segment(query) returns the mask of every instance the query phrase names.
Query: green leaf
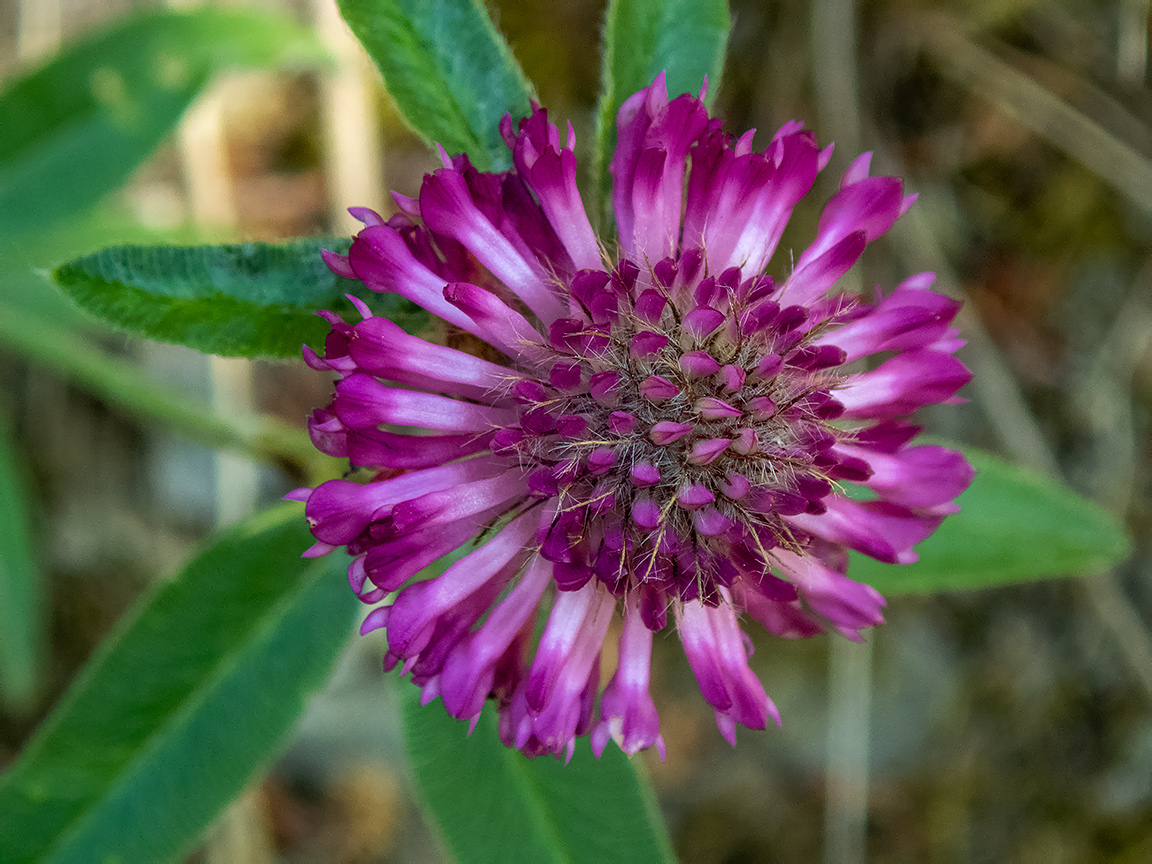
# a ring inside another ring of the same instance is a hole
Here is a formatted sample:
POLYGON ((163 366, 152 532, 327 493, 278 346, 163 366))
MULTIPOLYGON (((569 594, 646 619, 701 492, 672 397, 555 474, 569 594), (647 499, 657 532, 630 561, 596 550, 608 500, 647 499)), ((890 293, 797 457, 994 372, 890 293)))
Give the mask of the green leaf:
POLYGON ((0 807, 5 825, 0 834, 0 859, 7 864, 30 862, 160 862, 178 857, 275 754, 312 691, 321 684, 352 629, 355 605, 340 574, 347 563, 338 556, 314 562, 299 557, 312 540, 298 505, 284 505, 226 532, 171 581, 158 585, 105 643, 15 764, 0 780, 0 807))
POLYGON ((427 144, 439 143, 450 153, 467 153, 479 170, 499 170, 510 166, 510 155, 499 134, 498 121, 510 111, 515 118, 528 115, 533 90, 486 11, 481 0, 338 0, 341 13, 382 73, 387 88, 407 123, 427 144))
POLYGON ((32 708, 39 691, 46 640, 46 629, 42 579, 33 557, 25 487, 11 439, 7 419, 0 416, 0 704, 12 711, 23 713, 32 708))
POLYGON ((533 761, 501 744, 490 707, 485 710, 475 732, 467 738, 467 725, 448 716, 439 705, 419 706, 420 689, 403 682, 399 687, 407 751, 424 805, 460 864, 502 864, 509 861, 554 862, 600 864, 607 861, 670 862, 675 860, 649 781, 639 760, 630 760, 610 742, 600 761, 594 758, 583 739, 570 765, 544 756, 533 761))
POLYGON ((207 446, 227 448, 278 464, 299 476, 325 476, 332 472, 331 462, 312 446, 304 429, 267 416, 222 418, 207 405, 172 392, 152 379, 137 365, 98 347, 85 331, 99 322, 83 313, 51 280, 41 266, 124 237, 144 239, 172 238, 170 231, 162 235, 130 222, 113 209, 101 206, 84 218, 62 223, 49 232, 0 236, 0 345, 0 350, 47 368, 68 381, 85 388, 108 403, 143 418, 163 422, 168 429, 207 446))
POLYGON ((669 95, 673 97, 685 92, 697 94, 707 75, 709 103, 719 90, 731 22, 726 0, 609 0, 605 20, 600 94, 596 118, 596 139, 593 169, 595 187, 599 195, 605 195, 610 181, 605 170, 616 141, 616 117, 623 101, 637 91, 651 84, 660 71, 665 71, 669 95))
POLYGON ((0 234, 0 309, 20 311, 60 325, 92 328, 97 322, 81 312, 76 306, 51 280, 51 268, 60 263, 117 243, 149 244, 203 242, 203 238, 190 229, 158 230, 142 226, 119 208, 101 205, 76 218, 57 223, 48 230, 31 230, 13 234, 0 234))
POLYGON ((1062 484, 978 451, 965 448, 965 454, 978 472, 970 488, 957 499, 962 512, 946 518, 935 534, 915 548, 921 559, 912 565, 887 565, 853 552, 848 575, 885 593, 926 592, 981 588, 1052 577, 1092 575, 1123 561, 1131 552, 1131 543, 1122 525, 1107 510, 1075 493, 1062 484))
POLYGON ((299 507, 283 505, 229 531, 171 581, 158 586, 104 645, 0 784, 0 812, 5 813, 5 831, 0 832, 0 862, 161 862, 179 855, 273 755, 348 638, 355 606, 340 575, 344 560, 303 561, 299 554, 311 541, 299 507))
POLYGON ((350 240, 317 238, 280 245, 258 243, 189 247, 116 246, 68 263, 54 270, 54 279, 82 308, 113 324, 154 339, 182 344, 206 352, 229 356, 266 356, 299 358, 301 344, 322 345, 330 326, 314 313, 327 308, 355 321, 360 317, 344 294, 358 293, 381 314, 408 328, 419 328, 427 319, 422 311, 398 295, 371 293, 359 282, 333 275, 320 256, 321 248, 347 252, 350 240))
POLYGON ((322 56, 315 38, 306 30, 282 18, 250 12, 205 9, 184 13, 165 12, 144 15, 70 47, 45 65, 14 81, 0 93, 0 235, 71 217, 121 185, 133 171, 159 144, 212 75, 221 69, 237 66, 262 66, 289 61, 318 61, 322 56))

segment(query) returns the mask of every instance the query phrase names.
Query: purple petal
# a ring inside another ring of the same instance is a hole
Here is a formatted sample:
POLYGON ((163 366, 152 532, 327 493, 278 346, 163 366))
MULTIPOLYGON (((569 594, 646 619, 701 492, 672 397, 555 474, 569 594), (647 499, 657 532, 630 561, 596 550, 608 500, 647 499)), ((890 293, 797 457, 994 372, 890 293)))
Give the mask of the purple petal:
POLYGON ((515 411, 478 405, 437 395, 388 387, 368 375, 357 373, 338 381, 333 407, 336 414, 345 425, 353 429, 361 429, 387 424, 455 431, 485 432, 501 426, 512 425, 516 420, 515 411))
POLYGON ((418 261, 402 238, 389 226, 378 226, 363 229, 353 242, 349 252, 349 262, 357 277, 370 289, 380 292, 396 292, 436 316, 473 334, 484 338, 469 317, 444 300, 443 293, 445 280, 418 261))
POLYGON ((618 411, 614 411, 609 415, 608 424, 609 431, 617 435, 628 435, 636 428, 638 420, 632 413, 618 411))
POLYGON ((779 723, 778 712, 747 663, 747 651, 730 602, 723 602, 712 609, 695 600, 677 606, 677 626, 685 652, 705 699, 724 717, 753 729, 764 729, 770 716, 779 723))
MULTIPOLYGON (((692 351, 682 355, 680 362, 681 369, 690 377, 701 377, 715 373, 720 369, 720 364, 705 351, 692 351)), ((724 367, 736 369, 738 367, 724 367)))
POLYGON ((515 558, 521 555, 534 533, 538 518, 535 513, 528 513, 512 521, 491 540, 454 563, 435 579, 414 583, 401 591, 392 607, 388 636, 389 650, 402 657, 414 656, 425 648, 432 635, 432 625, 437 617, 458 604, 498 574, 515 558))
POLYGON ((632 484, 640 488, 645 488, 657 484, 661 478, 658 468, 648 463, 639 462, 635 464, 630 471, 630 477, 632 484))
POLYGON ((505 599, 496 605, 480 629, 458 644, 445 661, 441 675, 441 692, 445 707, 451 715, 460 719, 478 716, 495 681, 497 662, 513 643, 517 636, 535 613, 541 596, 551 580, 552 565, 538 556, 532 560, 520 580, 505 599))
POLYGON ((860 630, 865 627, 877 626, 885 621, 881 610, 886 605, 882 596, 870 586, 858 583, 809 556, 799 556, 785 550, 774 551, 780 565, 798 588, 806 603, 815 611, 829 620, 843 635, 856 641, 862 640, 860 630))
POLYGON ((746 371, 737 366, 729 364, 721 368, 718 377, 721 385, 726 392, 737 392, 743 387, 746 379, 746 371))
POLYGON ((931 291, 904 287, 912 280, 907 280, 867 314, 840 328, 818 337, 813 344, 835 344, 846 351, 848 361, 882 351, 904 351, 925 348, 943 336, 959 309, 960 303, 931 291))
POLYGON ((874 370, 850 376, 847 384, 836 392, 836 397, 845 407, 845 418, 871 418, 892 417, 910 413, 924 405, 946 401, 971 379, 971 374, 961 361, 949 354, 928 350, 919 350, 896 355, 874 370))
POLYGON ((512 370, 455 349, 433 344, 408 334, 395 324, 383 317, 373 317, 356 324, 349 346, 349 354, 362 371, 410 386, 476 398, 485 396, 500 387, 516 374, 512 370))
POLYGON ((670 444, 678 440, 693 430, 693 425, 668 421, 660 421, 653 425, 650 431, 649 436, 654 443, 661 446, 670 444))
POLYGON ((864 483, 886 500, 910 507, 927 507, 951 501, 968 488, 976 472, 961 453, 934 445, 906 448, 892 455, 860 446, 843 444, 836 447, 836 452, 858 458, 867 463, 873 473, 864 483))
POLYGON ((692 484, 681 489, 677 496, 677 504, 686 509, 695 510, 713 502, 716 498, 708 488, 700 484, 692 484))
POLYGON ((661 293, 653 289, 647 289, 641 293, 635 302, 635 311, 638 318, 649 324, 657 324, 667 304, 667 298, 661 293))
POLYGON ((330 480, 317 487, 307 501, 305 513, 314 534, 319 540, 341 546, 356 538, 380 511, 388 512, 399 502, 427 492, 450 488, 459 483, 487 477, 499 472, 501 463, 491 459, 480 458, 409 473, 387 480, 364 484, 341 480, 330 480))
POLYGON ((942 520, 942 516, 918 513, 905 507, 881 501, 856 502, 831 494, 824 502, 828 509, 824 514, 818 515, 803 513, 786 516, 785 521, 820 538, 842 545, 887 563, 913 563, 917 558, 911 547, 933 533, 942 520))
POLYGON ((655 745, 661 757, 665 758, 665 746, 659 731, 659 718, 649 691, 651 656, 653 637, 651 631, 645 626, 636 594, 632 593, 625 604, 624 621, 618 645, 618 662, 617 669, 601 697, 600 722, 592 733, 593 752, 599 757, 610 736, 625 754, 631 755, 655 745))
POLYGON ((631 338, 630 345, 630 356, 635 359, 647 359, 660 353, 669 341, 669 337, 663 334, 652 331, 642 331, 631 338))
POLYGON ((564 309, 536 262, 527 260, 478 208, 463 176, 456 171, 443 169, 426 176, 420 192, 421 215, 429 229, 461 242, 491 272, 508 287, 546 324, 562 316, 564 309))
POLYGON ((576 158, 572 150, 566 148, 558 153, 553 148, 543 152, 530 169, 530 182, 550 223, 578 269, 589 269, 601 266, 598 244, 576 185, 576 158))
POLYGON ((451 488, 428 493, 397 504, 392 511, 393 523, 397 531, 408 531, 417 528, 450 522, 487 510, 524 495, 529 490, 524 470, 517 466, 496 476, 455 485, 451 488))
POLYGON ((703 340, 716 331, 725 320, 725 315, 715 308, 705 306, 698 306, 690 311, 683 319, 682 329, 696 340, 703 340))
POLYGON ((429 468, 488 449, 491 438, 489 434, 468 433, 456 435, 402 435, 371 428, 350 431, 347 435, 346 455, 355 465, 378 466, 399 469, 429 468))
MULTIPOLYGON (((599 655, 612 615, 615 599, 597 583, 589 583, 584 589, 593 595, 575 638, 558 652, 545 649, 545 642, 550 643, 549 634, 563 598, 557 601, 541 644, 544 654, 538 651, 528 680, 518 689, 510 707, 516 718, 516 745, 528 753, 547 752, 570 759, 574 751, 575 738, 586 733, 590 727, 592 709, 599 682, 599 655), (542 705, 536 710, 527 701, 534 682, 533 676, 543 676, 534 680, 551 680, 542 705)), ((569 597, 577 592, 565 592, 569 597)))
POLYGON ((696 442, 690 449, 687 460, 690 464, 701 465, 708 465, 724 452, 730 446, 731 438, 714 438, 696 442))
POLYGON ((655 529, 661 523, 661 514, 659 505, 647 496, 641 496, 634 501, 630 514, 633 521, 642 528, 649 530, 655 529))
POLYGON ((543 347, 543 337, 523 315, 508 306, 491 292, 466 282, 455 282, 442 286, 442 296, 459 314, 465 314, 470 324, 469 330, 510 356, 542 363, 550 358, 543 347))
POLYGON ((616 458, 616 454, 614 448, 608 447, 600 447, 592 451, 588 457, 588 464, 590 472, 595 475, 606 473, 615 464, 616 458))
POLYGON ((618 390, 620 377, 618 372, 611 370, 595 373, 591 378, 589 384, 589 391, 595 400, 601 404, 609 406, 615 403, 618 390))
POLYGON ((680 389, 665 377, 653 375, 642 381, 639 387, 640 394, 643 398, 654 402, 665 401, 679 395, 680 389))

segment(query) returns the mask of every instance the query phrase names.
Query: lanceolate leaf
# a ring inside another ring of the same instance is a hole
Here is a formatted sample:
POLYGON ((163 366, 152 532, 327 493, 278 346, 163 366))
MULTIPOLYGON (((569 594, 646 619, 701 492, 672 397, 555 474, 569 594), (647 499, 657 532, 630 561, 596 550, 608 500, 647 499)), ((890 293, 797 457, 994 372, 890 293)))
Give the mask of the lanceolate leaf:
POLYGON ((1089 575, 1105 570, 1126 558, 1132 546, 1121 524, 1109 512, 1058 483, 977 451, 964 451, 978 473, 970 488, 957 499, 961 513, 947 517, 934 535, 916 547, 921 560, 906 566, 887 565, 854 553, 848 572, 853 579, 869 583, 884 593, 929 592, 987 587, 1050 577, 1089 575))
POLYGON ((154 339, 182 344, 202 351, 229 356, 270 356, 299 358, 301 345, 321 346, 330 327, 315 312, 323 308, 340 313, 350 320, 360 320, 345 294, 358 293, 381 314, 408 328, 419 327, 427 319, 418 308, 394 294, 373 294, 360 283, 333 275, 320 256, 321 248, 347 252, 349 240, 311 239, 284 245, 257 243, 191 247, 113 247, 60 266, 53 274, 57 282, 81 307, 113 324, 154 339))
POLYGON ((450 153, 466 152, 480 170, 498 170, 510 165, 509 151, 500 138, 497 123, 509 111, 516 117, 527 116, 532 88, 488 15, 481 0, 338 0, 341 13, 380 69, 390 93, 410 127, 428 143, 439 143, 450 153))
POLYGON ((310 32, 282 18, 250 12, 205 9, 187 13, 153 12, 70 47, 47 64, 14 81, 0 93, 0 235, 72 217, 120 185, 143 159, 151 154, 215 71, 234 66, 260 66, 292 60, 318 61, 322 55, 310 32))
POLYGON ((102 648, 18 760, 0 780, 0 806, 5 827, 0 833, 0 862, 114 862, 151 864, 177 858, 275 753, 313 690, 321 683, 350 632, 356 612, 341 573, 347 562, 338 557, 316 561, 301 560, 300 552, 312 542, 298 506, 281 506, 229 531, 171 581, 155 589, 102 648))
POLYGON ((83 216, 62 222, 47 230, 31 230, 13 234, 0 234, 0 306, 6 311, 16 309, 60 326, 79 325, 90 321, 51 281, 49 270, 59 263, 114 243, 134 242, 141 243, 188 242, 195 238, 188 236, 178 239, 169 232, 163 233, 147 229, 114 208, 95 207, 83 216))
POLYGON ((709 101, 715 95, 720 85, 730 26, 730 16, 726 0, 609 0, 606 13, 601 86, 596 122, 596 143, 594 172, 598 195, 603 193, 609 181, 606 171, 616 140, 616 117, 622 102, 633 93, 650 84, 661 71, 666 72, 669 95, 673 97, 684 92, 697 93, 707 76, 709 101))
POLYGON ((545 756, 532 760, 500 744, 491 707, 486 709, 475 732, 467 738, 467 724, 452 719, 438 706, 419 706, 420 690, 406 682, 399 684, 406 743, 417 785, 428 812, 460 864, 501 864, 517 860, 539 864, 599 864, 610 861, 643 863, 675 861, 650 785, 639 760, 629 760, 610 741, 601 760, 595 760, 585 740, 578 741, 577 752, 569 765, 545 756))
POLYGON ((25 486, 16 453, 13 448, 7 418, 0 416, 0 705, 21 713, 31 708, 38 691, 45 644, 46 629, 41 576, 33 557, 25 486))

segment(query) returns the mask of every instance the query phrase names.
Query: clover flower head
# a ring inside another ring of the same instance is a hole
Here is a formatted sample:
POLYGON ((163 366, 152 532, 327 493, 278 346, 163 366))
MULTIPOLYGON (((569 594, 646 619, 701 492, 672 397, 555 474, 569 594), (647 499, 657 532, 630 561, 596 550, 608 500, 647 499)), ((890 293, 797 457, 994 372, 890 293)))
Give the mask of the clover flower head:
POLYGON ((443 167, 425 177, 417 198, 396 196, 400 214, 386 221, 370 210, 353 211, 365 223, 346 256, 327 254, 330 268, 373 289, 401 294, 446 324, 453 348, 413 336, 359 304, 364 320, 351 324, 332 314, 323 358, 305 348, 310 366, 339 374, 331 404, 311 419, 312 438, 320 450, 374 470, 370 482, 334 480, 297 492, 318 543, 306 555, 347 547, 351 588, 372 608, 361 631, 387 627, 388 659, 455 717, 475 722, 489 697, 498 701, 501 739, 528 754, 571 755, 577 738, 588 733, 598 756, 611 738, 628 754, 664 744, 649 687, 653 634, 672 624, 723 736, 733 742, 736 723, 759 730, 780 716, 748 662, 752 650, 742 619, 789 639, 833 629, 852 639, 883 620, 881 595, 845 576, 848 549, 894 564, 915 561, 913 546, 933 532, 973 475, 962 455, 939 446, 910 444, 919 429, 904 418, 923 405, 951 401, 970 374, 957 358, 956 302, 931 291, 932 274, 920 274, 871 299, 832 290, 870 244, 913 203, 896 178, 869 176, 869 154, 853 161, 823 212, 814 240, 793 261, 774 255, 789 218, 831 156, 799 122, 784 125, 761 152, 752 148, 752 131, 733 141, 695 95, 668 98, 663 76, 622 104, 611 172, 617 237, 605 243, 594 232, 577 188, 573 131, 564 138, 537 105, 527 119, 500 125, 515 167, 499 174, 478 172, 465 157, 443 155, 443 167), (433 579, 411 581, 426 566, 469 542, 470 551, 433 579), (601 693, 601 650, 611 631, 618 641, 618 665, 601 693), (868 494, 848 496, 848 483, 868 494))

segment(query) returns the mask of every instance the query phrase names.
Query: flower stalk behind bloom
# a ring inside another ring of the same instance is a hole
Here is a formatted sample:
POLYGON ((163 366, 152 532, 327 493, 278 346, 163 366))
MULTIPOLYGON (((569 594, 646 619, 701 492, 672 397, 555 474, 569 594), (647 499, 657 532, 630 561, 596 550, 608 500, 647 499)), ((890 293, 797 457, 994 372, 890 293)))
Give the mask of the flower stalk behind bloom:
POLYGON ((370 210, 353 211, 365 224, 346 256, 325 254, 330 268, 375 290, 400 293, 444 321, 470 350, 431 344, 360 308, 364 320, 353 324, 323 312, 331 327, 323 357, 304 349, 309 365, 339 375, 331 405, 315 412, 309 427, 317 448, 373 470, 368 483, 335 480, 298 492, 317 542, 308 555, 347 547, 351 588, 369 605, 398 590, 394 602, 370 612, 364 629, 388 628, 387 668, 397 667, 454 716, 475 723, 488 697, 497 700, 502 740, 528 754, 571 755, 577 738, 588 733, 598 756, 611 738, 627 753, 664 745, 649 688, 653 635, 672 622, 722 735, 734 742, 736 724, 759 729, 780 717, 748 663, 752 651, 741 618, 789 639, 833 629, 850 638, 883 621, 881 595, 845 576, 849 548, 893 564, 915 561, 913 546, 933 532, 973 475, 959 453, 910 443, 919 430, 904 418, 925 404, 953 401, 970 374, 956 358, 955 302, 931 291, 932 274, 919 274, 873 300, 832 290, 870 242, 885 233, 913 201, 895 178, 869 176, 868 154, 853 161, 821 217, 816 236, 791 267, 771 265, 785 225, 831 156, 798 122, 784 125, 761 152, 752 149, 752 132, 733 140, 691 94, 668 100, 662 76, 620 108, 612 199, 619 233, 612 250, 594 234, 577 190, 574 134, 564 139, 540 107, 516 126, 506 117, 500 128, 513 154, 512 171, 481 174, 459 155, 425 178, 417 198, 396 197, 401 213, 386 221, 370 210), (622 614, 617 665, 601 695, 600 653, 617 608, 622 614), (475 537, 480 544, 433 580, 409 582, 420 569, 475 537), (872 497, 864 501, 846 498, 843 483, 859 483, 872 497))

